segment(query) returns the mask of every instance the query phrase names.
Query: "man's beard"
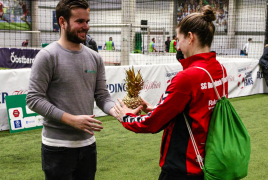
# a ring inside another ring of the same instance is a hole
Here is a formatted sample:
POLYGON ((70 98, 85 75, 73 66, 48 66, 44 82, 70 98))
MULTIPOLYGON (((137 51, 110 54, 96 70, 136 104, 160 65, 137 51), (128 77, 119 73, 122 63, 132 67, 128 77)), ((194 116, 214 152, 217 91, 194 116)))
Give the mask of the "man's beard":
POLYGON ((68 26, 66 30, 66 37, 68 41, 78 44, 82 43, 86 40, 84 39, 82 39, 78 37, 78 34, 77 36, 73 30, 72 32, 70 26, 68 26))

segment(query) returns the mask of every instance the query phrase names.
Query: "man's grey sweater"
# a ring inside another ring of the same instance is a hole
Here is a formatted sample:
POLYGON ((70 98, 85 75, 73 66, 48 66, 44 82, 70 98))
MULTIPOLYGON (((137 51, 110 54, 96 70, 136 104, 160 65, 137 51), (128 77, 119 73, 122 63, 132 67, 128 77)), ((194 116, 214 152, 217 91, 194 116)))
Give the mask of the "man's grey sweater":
POLYGON ((93 115, 94 98, 98 107, 108 114, 110 110, 114 105, 106 86, 105 68, 101 56, 96 52, 84 46, 83 45, 81 51, 71 51, 64 48, 57 42, 53 42, 38 53, 32 67, 29 85, 29 90, 27 96, 26 101, 30 109, 45 117, 44 119, 42 137, 42 142, 47 145, 54 146, 77 147, 82 147, 95 142, 95 137, 83 131, 74 128, 60 122, 62 116, 64 112, 74 115, 93 115))

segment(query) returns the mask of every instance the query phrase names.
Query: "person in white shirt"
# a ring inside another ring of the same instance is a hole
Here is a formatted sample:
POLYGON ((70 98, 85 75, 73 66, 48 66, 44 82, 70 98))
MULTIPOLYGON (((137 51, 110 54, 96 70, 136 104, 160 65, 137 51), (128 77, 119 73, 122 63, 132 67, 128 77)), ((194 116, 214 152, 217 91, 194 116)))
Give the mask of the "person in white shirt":
POLYGON ((243 46, 243 51, 245 55, 248 55, 248 52, 249 44, 252 40, 252 38, 249 38, 247 43, 243 46))
POLYGON ((223 9, 220 9, 219 11, 219 15, 218 13, 216 21, 217 29, 219 31, 225 31, 223 30, 227 29, 227 18, 225 17, 223 9))

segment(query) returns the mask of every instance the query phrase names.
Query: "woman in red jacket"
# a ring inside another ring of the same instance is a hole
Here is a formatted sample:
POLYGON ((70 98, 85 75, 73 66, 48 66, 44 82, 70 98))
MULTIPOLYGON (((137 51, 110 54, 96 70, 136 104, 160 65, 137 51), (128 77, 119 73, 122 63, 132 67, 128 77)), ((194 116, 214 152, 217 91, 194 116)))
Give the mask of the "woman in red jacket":
POLYGON ((215 30, 215 25, 211 22, 215 20, 215 14, 210 6, 205 6, 202 13, 193 13, 185 17, 178 25, 176 30, 179 41, 179 47, 183 53, 185 58, 179 60, 183 67, 183 71, 179 72, 172 80, 156 106, 152 107, 148 102, 144 101, 144 105, 134 110, 128 109, 119 98, 120 105, 116 104, 116 110, 118 117, 124 127, 129 130, 138 133, 156 133, 164 129, 161 148, 160 163, 161 169, 160 180, 199 180, 204 179, 203 172, 199 166, 186 124, 184 118, 183 113, 186 115, 195 139, 200 155, 204 158, 204 152, 209 123, 211 118, 212 112, 218 98, 217 97, 208 74, 204 71, 194 67, 201 67, 207 70, 212 77, 218 91, 221 96, 223 93, 223 83, 225 83, 225 93, 228 94, 228 84, 225 78, 223 78, 223 71, 226 78, 226 71, 216 59, 216 52, 210 52, 210 48, 213 38, 215 30), (134 115, 141 109, 148 114, 145 115, 134 115))

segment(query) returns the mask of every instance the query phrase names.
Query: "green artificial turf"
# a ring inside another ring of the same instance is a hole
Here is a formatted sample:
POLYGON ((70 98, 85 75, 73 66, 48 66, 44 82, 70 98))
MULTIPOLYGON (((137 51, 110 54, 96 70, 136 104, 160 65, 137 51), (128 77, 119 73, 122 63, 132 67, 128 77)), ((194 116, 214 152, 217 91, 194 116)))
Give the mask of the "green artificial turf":
MULTIPOLYGON (((153 180, 158 179, 160 171, 158 164, 159 160, 162 132, 155 134, 136 134, 127 130, 116 120, 110 116, 96 118, 103 122, 104 129, 100 132, 96 132, 98 159, 97 171, 96 176, 96 180, 153 180)), ((41 130, 35 130, 12 134, 7 131, 0 132, 0 180, 44 180, 44 175, 41 168, 41 130)), ((266 113, 268 112, 268 105, 267 107, 268 97, 267 93, 258 95, 229 99, 237 111, 249 132, 251 139, 251 158, 249 166, 249 173, 245 180, 268 180, 268 173, 267 169, 268 165, 268 146, 266 141, 268 134, 267 128, 268 124, 266 113)))
POLYGON ((0 67, 0 70, 5 70, 10 68, 6 68, 0 67))
POLYGON ((4 23, 0 23, 0 29, 3 30, 21 30, 30 31, 31 29, 27 24, 23 22, 24 23, 17 23, 13 22, 9 23, 5 22, 4 23))

